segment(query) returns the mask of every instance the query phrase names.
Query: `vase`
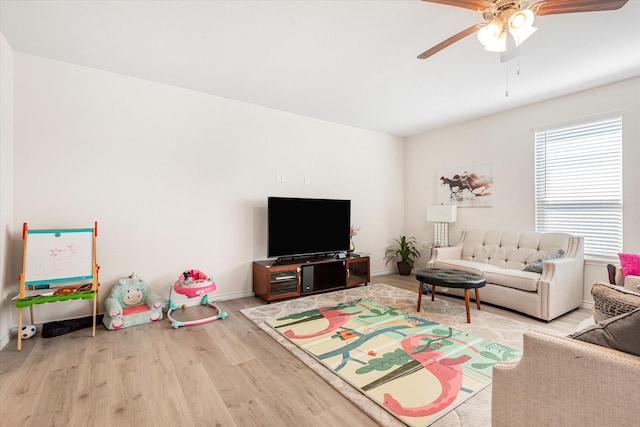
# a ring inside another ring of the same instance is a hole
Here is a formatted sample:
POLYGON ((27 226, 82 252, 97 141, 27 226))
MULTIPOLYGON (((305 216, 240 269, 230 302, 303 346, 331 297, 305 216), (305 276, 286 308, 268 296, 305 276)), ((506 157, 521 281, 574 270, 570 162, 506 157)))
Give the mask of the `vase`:
POLYGON ((350 240, 349 248, 348 252, 354 252, 355 250, 355 246, 351 237, 350 240))
POLYGON ((398 274, 403 275, 410 275, 412 268, 410 264, 406 262, 401 261, 397 261, 398 274))

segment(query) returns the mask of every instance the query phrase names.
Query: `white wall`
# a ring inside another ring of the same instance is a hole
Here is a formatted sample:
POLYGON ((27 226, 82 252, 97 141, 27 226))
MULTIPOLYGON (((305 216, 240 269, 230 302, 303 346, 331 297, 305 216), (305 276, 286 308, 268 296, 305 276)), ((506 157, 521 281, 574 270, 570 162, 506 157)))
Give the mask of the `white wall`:
MULTIPOLYGON (((352 222, 363 228, 355 240, 357 250, 372 253, 372 271, 384 271, 383 252, 389 238, 403 233, 404 199, 404 144, 401 138, 325 122, 187 90, 15 52, 15 204, 11 235, 13 241, 15 278, 21 267, 21 224, 26 221, 30 228, 83 227, 98 221, 98 258, 103 299, 117 279, 126 277, 133 271, 150 281, 155 290, 168 297, 169 286, 184 269, 197 268, 213 276, 218 286, 215 297, 226 298, 252 294, 251 261, 266 258, 266 203, 268 195, 352 199, 352 222), (283 174, 287 181, 278 183, 275 174, 283 174)), ((89 314, 88 302, 76 301, 36 306, 36 322, 89 314)), ((290 230, 303 236, 305 230, 290 230)))
POLYGON ((16 311, 11 299, 16 293, 14 288, 8 285, 11 280, 9 267, 11 258, 9 229, 13 226, 13 102, 13 51, 0 31, 0 349, 9 341, 8 331, 13 324, 12 313, 16 311))
MULTIPOLYGON (((3 261, 1 272, 0 344, 8 340, 8 328, 16 324, 16 310, 8 299, 17 292, 22 255, 21 223, 27 222, 30 228, 87 226, 99 221, 98 252, 103 299, 115 281, 135 271, 166 296, 170 285, 182 270, 195 267, 215 276, 220 299, 251 294, 251 261, 266 257, 266 199, 269 195, 351 198, 353 223, 363 228, 355 240, 357 250, 371 253, 373 274, 389 271, 381 258, 390 238, 406 232, 421 241, 433 241, 432 225, 426 222, 426 206, 433 202, 436 169, 491 162, 495 180, 494 207, 460 209, 452 233, 454 241, 464 228, 525 229, 534 228, 533 128, 615 111, 624 113, 624 251, 640 252, 638 213, 640 209, 638 190, 640 150, 639 78, 622 82, 441 129, 403 140, 395 137, 334 124, 142 80, 14 52, 2 38, 1 78, 2 88, 2 180, 0 184, 3 261), (275 182, 276 174, 284 175, 286 182, 275 182)), ((73 301, 35 307, 37 323, 89 314, 88 302, 73 301)), ((586 265, 585 300, 590 300, 588 290, 593 280, 607 280, 603 264, 595 262, 586 265)), ((426 264, 427 253, 417 266, 426 264)))
MULTIPOLYGON (((463 229, 484 228, 499 230, 535 230, 534 163, 534 129, 541 127, 612 112, 621 112, 623 116, 623 137, 624 251, 636 253, 640 252, 640 193, 637 188, 640 178, 640 103, 637 98, 640 91, 640 77, 613 84, 448 127, 421 134, 407 139, 405 152, 406 174, 406 229, 415 235, 419 242, 433 240, 433 225, 425 220, 427 205, 434 202, 435 186, 439 185, 435 171, 442 168, 491 163, 494 178, 493 207, 458 209, 458 218, 451 230, 451 241, 457 242, 463 229)), ((584 300, 591 301, 590 290, 592 284, 598 280, 607 281, 606 260, 586 260, 584 300)), ((418 265, 425 266, 428 257, 423 257, 418 265)))

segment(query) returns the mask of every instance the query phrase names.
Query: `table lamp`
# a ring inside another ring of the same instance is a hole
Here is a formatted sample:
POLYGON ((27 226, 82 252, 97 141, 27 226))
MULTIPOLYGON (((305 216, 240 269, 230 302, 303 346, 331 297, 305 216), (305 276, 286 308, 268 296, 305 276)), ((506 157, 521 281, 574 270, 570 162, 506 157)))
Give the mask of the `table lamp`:
POLYGON ((434 222, 434 247, 449 246, 449 223, 453 223, 456 221, 457 209, 457 205, 429 205, 427 211, 427 221, 434 222))

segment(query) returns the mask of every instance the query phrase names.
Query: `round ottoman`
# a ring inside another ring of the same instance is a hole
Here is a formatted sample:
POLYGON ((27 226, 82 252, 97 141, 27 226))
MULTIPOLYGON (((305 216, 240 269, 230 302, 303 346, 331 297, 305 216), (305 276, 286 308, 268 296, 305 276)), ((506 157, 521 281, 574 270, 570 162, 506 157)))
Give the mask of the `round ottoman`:
POLYGON ((436 288, 438 286, 464 289, 467 323, 470 323, 470 303, 469 290, 474 288, 477 307, 480 311, 480 298, 478 288, 485 286, 486 282, 485 278, 479 275, 461 270, 451 269, 424 269, 416 271, 416 278, 419 282, 417 310, 419 313, 421 306, 423 284, 431 285, 431 290, 432 302, 435 298, 436 288))

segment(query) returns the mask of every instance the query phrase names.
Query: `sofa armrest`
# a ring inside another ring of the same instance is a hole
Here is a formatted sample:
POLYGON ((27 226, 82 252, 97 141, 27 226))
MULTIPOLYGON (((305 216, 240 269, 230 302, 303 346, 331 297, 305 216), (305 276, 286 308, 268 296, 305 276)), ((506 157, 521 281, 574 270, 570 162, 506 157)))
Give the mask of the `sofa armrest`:
POLYGON ((640 383, 640 357, 588 343, 539 331, 527 331, 523 337, 523 356, 515 362, 500 362, 493 367, 492 404, 492 427, 572 425, 635 425, 640 418, 640 407, 637 403, 637 388, 640 383))
POLYGON ((443 259, 461 259, 462 255, 462 245, 450 247, 439 247, 433 248, 431 257, 429 261, 430 267, 432 266, 435 261, 443 259))
POLYGON ((625 289, 637 292, 640 291, 638 287, 640 284, 640 276, 629 275, 625 277, 621 268, 618 266, 609 263, 608 268, 611 266, 615 268, 614 283, 611 283, 616 285, 623 286, 625 289))
POLYGON ((640 276, 629 275, 624 278, 624 288, 631 291, 640 292, 638 285, 640 285, 640 276))
POLYGON ((543 268, 539 283, 540 287, 539 291, 542 296, 542 318, 548 321, 577 307, 581 304, 584 298, 584 287, 583 283, 584 261, 582 257, 564 257, 556 259, 543 262, 543 268))

